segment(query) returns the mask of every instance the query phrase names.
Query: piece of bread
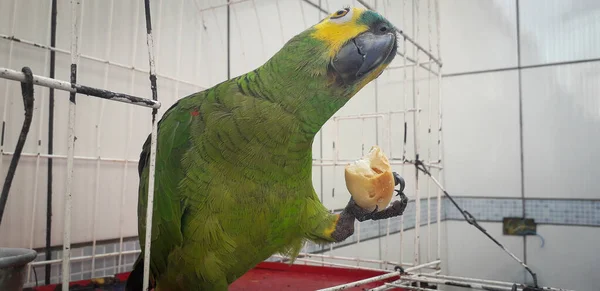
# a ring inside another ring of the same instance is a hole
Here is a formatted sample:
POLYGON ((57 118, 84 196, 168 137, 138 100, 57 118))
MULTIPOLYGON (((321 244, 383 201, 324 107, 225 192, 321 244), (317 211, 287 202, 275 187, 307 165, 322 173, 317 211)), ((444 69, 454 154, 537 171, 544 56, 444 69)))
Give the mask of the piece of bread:
POLYGON ((346 186, 356 203, 361 207, 368 210, 374 210, 377 205, 379 211, 385 209, 389 204, 393 196, 395 184, 391 168, 387 158, 378 146, 373 146, 368 154, 352 163, 348 164, 345 168, 345 174, 346 186))

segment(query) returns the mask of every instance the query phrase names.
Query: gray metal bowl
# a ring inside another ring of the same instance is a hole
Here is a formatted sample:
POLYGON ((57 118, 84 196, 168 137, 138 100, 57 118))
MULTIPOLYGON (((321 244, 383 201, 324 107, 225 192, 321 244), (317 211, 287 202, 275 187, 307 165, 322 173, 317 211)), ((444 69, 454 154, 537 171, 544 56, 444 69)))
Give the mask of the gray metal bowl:
POLYGON ((26 270, 27 265, 36 258, 37 252, 31 249, 13 248, 0 248, 0 290, 5 291, 21 291, 25 282, 26 270))

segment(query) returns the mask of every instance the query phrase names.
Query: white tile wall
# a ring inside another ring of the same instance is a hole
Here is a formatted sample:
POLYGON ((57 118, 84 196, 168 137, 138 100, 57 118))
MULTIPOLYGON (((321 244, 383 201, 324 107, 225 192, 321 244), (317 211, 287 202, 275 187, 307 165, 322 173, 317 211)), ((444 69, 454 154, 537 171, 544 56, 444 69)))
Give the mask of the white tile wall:
POLYGON ((443 128, 445 163, 445 176, 447 189, 455 195, 484 196, 504 196, 515 197, 520 196, 520 167, 518 93, 518 76, 516 71, 501 72, 449 77, 443 80, 444 107, 443 128))
MULTIPOLYGON (((598 228, 548 225, 538 225, 537 230, 541 237, 527 236, 527 263, 538 276, 539 285, 574 290, 598 290, 598 282, 592 278, 600 258, 596 253, 594 244, 589 242, 597 241, 600 235, 598 228)), ((444 258, 449 267, 444 270, 453 275, 462 275, 474 277, 521 282, 532 284, 531 278, 517 263, 471 226, 461 221, 445 221, 448 237, 447 250, 443 253, 449 255, 444 258)), ((482 225, 493 235, 518 256, 522 258, 522 238, 501 236, 501 223, 483 223, 482 225)), ((448 290, 467 290, 459 287, 454 288, 447 287, 448 290)))
POLYGON ((515 1, 495 0, 486 1, 470 0, 448 0, 440 1, 441 21, 441 48, 445 74, 513 67, 517 65, 517 34, 515 1))
MULTIPOLYGON (((446 221, 447 235, 447 252, 449 265, 447 271, 450 274, 457 276, 513 282, 523 282, 525 270, 521 266, 477 229, 463 221, 446 221)), ((502 223, 480 223, 486 230, 519 258, 523 258, 523 238, 515 236, 502 236, 502 223)))
POLYGON ((528 263, 533 270, 538 273, 539 284, 543 286, 550 286, 574 290, 600 290, 600 283, 596 278, 598 268, 600 268, 600 254, 598 254, 596 244, 592 243, 600 240, 600 228, 586 227, 558 226, 537 226, 538 233, 542 236, 544 244, 543 245, 541 239, 537 237, 530 237, 527 241, 527 251, 528 263))
POLYGON ((600 70, 600 62, 576 64, 523 70, 523 95, 525 183, 527 197, 578 198, 599 199, 600 186, 595 181, 600 172, 597 166, 600 156, 597 150, 600 146, 600 70))
POLYGON ((573 61, 596 58, 600 57, 599 49, 600 43, 600 2, 593 0, 519 0, 519 5, 521 33, 520 33, 522 65, 533 65, 557 62, 573 61))

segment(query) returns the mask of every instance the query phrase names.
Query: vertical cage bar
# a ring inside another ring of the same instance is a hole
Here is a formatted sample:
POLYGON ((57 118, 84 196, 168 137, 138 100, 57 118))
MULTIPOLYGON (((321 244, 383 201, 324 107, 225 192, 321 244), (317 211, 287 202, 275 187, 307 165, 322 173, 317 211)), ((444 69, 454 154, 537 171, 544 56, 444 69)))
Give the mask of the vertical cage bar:
MULTIPOLYGON (((361 122, 361 127, 360 125, 361 131, 361 156, 365 156, 365 119, 366 118, 362 117, 360 118, 361 122)), ((357 244, 360 244, 361 240, 361 230, 362 232, 361 223, 357 221, 356 220, 357 228, 357 244)), ((360 266, 360 254, 358 251, 356 254, 356 266, 360 266)))
MULTIPOLYGON (((403 39, 403 84, 403 110, 406 112, 403 115, 403 130, 402 161, 405 162, 406 160, 407 134, 407 128, 408 130, 407 121, 407 89, 406 89, 408 81, 407 78, 407 50, 406 39, 403 39)), ((400 263, 404 262, 404 243, 403 245, 404 237, 404 214, 400 218, 401 222, 400 237, 400 256, 399 261, 400 263)), ((402 19, 403 27, 406 27, 406 4, 407 0, 403 0, 402 19)), ((403 164, 401 167, 401 175, 404 176, 405 172, 405 168, 403 164)))
MULTIPOLYGON (((31 210, 32 208, 32 216, 30 226, 30 235, 29 248, 33 249, 34 238, 35 234, 35 224, 38 195, 38 191, 39 177, 40 163, 42 151, 42 144, 41 142, 42 138, 44 114, 45 102, 46 97, 44 89, 41 94, 41 102, 39 106, 39 121, 37 143, 37 155, 35 159, 35 172, 33 196, 31 210)), ((46 76, 49 67, 45 65, 49 62, 50 51, 46 51, 44 59, 44 67, 43 75, 46 76)), ((29 263, 27 270, 27 282, 31 281, 30 280, 31 270, 32 266, 29 263)), ((48 26, 47 35, 50 36, 52 27, 48 26)), ((51 17, 52 9, 49 9, 49 18, 51 17)), ((36 280, 36 284, 38 283, 36 280)))
MULTIPOLYGON (((306 29, 308 27, 305 16, 305 13, 303 5, 303 0, 298 0, 299 5, 301 14, 302 15, 303 29, 306 29)), ((255 0, 253 0, 253 4, 255 5, 255 0)), ((255 8, 256 10, 256 5, 255 8)), ((260 28, 260 23, 259 26, 260 28)), ((258 18, 258 15, 257 16, 258 18)))
MULTIPOLYGON (((438 139, 437 143, 438 147, 438 161, 440 166, 442 166, 442 155, 443 153, 441 140, 442 138, 442 101, 443 103, 442 94, 442 65, 438 65, 438 134, 438 139)), ((441 260, 441 217, 442 203, 441 190, 438 186, 437 193, 437 258, 441 260)), ((441 30, 439 0, 434 0, 434 2, 436 13, 436 21, 437 43, 437 55, 440 60, 440 64, 442 62, 441 55, 441 30)), ((438 171, 438 179, 441 181, 443 166, 438 171)))
MULTIPOLYGON (((413 51, 416 65, 412 67, 413 102, 414 108, 417 108, 413 115, 413 128, 415 158, 415 162, 420 160, 419 151, 420 144, 419 143, 420 118, 419 105, 419 93, 417 81, 417 69, 419 66, 419 52, 416 46, 413 46, 413 51)), ((419 187, 419 171, 415 166, 415 215, 414 258, 413 262, 415 266, 420 264, 420 241, 421 205, 419 187)), ((419 34, 419 21, 416 20, 419 17, 418 2, 417 0, 412 0, 412 8, 413 34, 415 39, 418 40, 419 34)))
MULTIPOLYGON (((320 182, 321 198, 321 202, 324 203, 324 168, 323 163, 324 159, 323 155, 324 151, 323 129, 319 131, 320 151, 320 182)), ((334 119, 334 125, 333 129, 335 130, 334 136, 336 136, 332 145, 334 158, 335 160, 335 142, 337 142, 337 124, 334 119)), ((317 17, 316 21, 320 20, 323 12, 319 9, 317 12, 317 17)), ((335 187, 335 181, 332 188, 332 196, 334 195, 335 187)), ((322 0, 318 0, 319 7, 321 7, 322 0)), ((333 245, 330 245, 330 252, 334 251, 333 250, 333 245)), ((334 174, 333 179, 336 179, 334 174)), ((335 166, 333 172, 335 173, 335 166)))
MULTIPOLYGON (((156 155, 157 131, 157 110, 153 108, 152 117, 152 124, 151 141, 149 166, 148 185, 148 197, 146 215, 146 225, 144 251, 143 288, 144 291, 148 290, 149 283, 151 240, 152 222, 154 198, 154 190, 156 155)), ((156 75, 156 71, 154 59, 154 46, 152 36, 150 4, 150 0, 144 0, 145 4, 145 14, 147 33, 147 43, 149 59, 149 64, 150 70, 149 75, 153 100, 158 100, 157 94, 156 75)))
MULTIPOLYGON (((427 78, 428 88, 428 108, 428 120, 427 143, 427 163, 431 162, 431 140, 432 132, 431 134, 432 116, 432 108, 431 85, 431 80, 433 76, 431 70, 432 59, 429 57, 428 66, 427 78)), ((428 235, 427 244, 427 262, 431 262, 431 238, 432 240, 431 231, 431 181, 428 179, 426 179, 427 185, 427 231, 428 235)), ((428 18, 427 17, 428 37, 428 50, 431 55, 431 32, 432 34, 431 25, 431 0, 427 0, 428 18)))
MULTIPOLYGON (((267 59, 267 55, 265 49, 266 46, 264 40, 264 35, 262 30, 262 26, 259 15, 258 14, 257 8, 255 0, 252 0, 253 9, 256 20, 258 24, 258 30, 260 41, 261 47, 261 51, 263 60, 267 59)), ((304 12, 302 8, 302 3, 300 3, 301 11, 303 19, 304 22, 304 12)), ((298 0, 301 1, 303 0, 298 0)))
MULTIPOLYGON (((129 160, 127 157, 123 165, 123 183, 121 191, 121 202, 119 212, 120 217, 119 222, 120 227, 119 232, 119 253, 117 261, 117 272, 120 272, 122 266, 123 248, 123 215, 122 210, 125 204, 125 194, 127 191, 127 186, 129 167, 129 160)), ((136 4, 135 13, 135 20, 133 36, 133 42, 131 54, 131 62, 133 68, 135 66, 137 58, 137 37, 139 30, 139 6, 136 4)), ((125 145, 125 155, 128 155, 130 146, 131 134, 133 131, 133 107, 128 105, 128 124, 127 128, 128 132, 125 145)), ((136 71, 132 70, 130 72, 130 86, 129 90, 132 95, 134 94, 134 88, 136 71)))
MULTIPOLYGON (((2 137, 0 140, 0 155, 4 152, 4 145, 5 143, 4 138, 5 134, 6 120, 8 104, 9 89, 12 82, 9 80, 5 80, 6 84, 4 97, 4 106, 2 120, 2 131, 1 133, 2 137)), ((14 1, 14 4, 12 13, 13 17, 11 27, 11 34, 14 35, 16 23, 16 18, 17 20, 16 14, 19 1, 14 1)), ((9 47, 8 60, 8 68, 12 67, 12 57, 14 46, 14 41, 10 41, 9 47)), ((3 167, 3 163, 4 157, 0 156, 0 169, 4 169, 3 167)))
MULTIPOLYGON (((379 78, 375 78, 372 82, 374 90, 374 101, 375 111, 379 113, 379 101, 378 82, 379 78)), ((375 118, 375 144, 379 146, 379 118, 375 118)), ((379 260, 382 260, 382 238, 377 238, 378 246, 378 256, 379 260)), ((381 237, 381 227, 382 221, 380 220, 376 222, 377 226, 377 233, 378 237, 381 237)), ((387 241, 389 238, 389 232, 386 231, 385 241, 386 245, 386 253, 387 251, 387 241)), ((374 6, 374 11, 378 11, 377 6, 377 1, 375 1, 374 6)), ((383 264, 379 262, 379 269, 383 268, 383 264)), ((353 0, 353 6, 357 5, 356 4, 356 0, 353 0)), ((389 219, 386 219, 387 226, 389 226, 389 219)), ((364 155, 364 149, 365 145, 363 141, 363 157, 364 155)), ((385 147, 381 146, 382 149, 385 153, 385 147)), ((364 117, 363 119, 363 126, 364 124, 364 117)), ((385 260, 387 261, 387 255, 385 260)), ((387 263, 386 264, 386 270, 387 268, 387 263)))
MULTIPOLYGON (((33 183, 34 188, 33 191, 32 203, 31 207, 32 211, 30 227, 30 235, 29 248, 33 250, 33 245, 35 233, 35 225, 37 202, 38 196, 39 172, 41 148, 41 144, 42 122, 44 115, 43 116, 44 100, 44 93, 42 93, 41 99, 40 110, 40 114, 39 116, 40 120, 39 124, 37 154, 38 154, 35 159, 35 177, 33 183)), ((31 266, 29 263, 27 270, 27 282, 30 278, 31 266)), ((43 73, 46 74, 46 68, 43 73)))
MULTIPOLYGON (((95 180, 96 182, 93 201, 92 240, 92 250, 91 273, 93 277, 95 272, 96 252, 96 246, 97 242, 96 233, 97 208, 100 184, 101 162, 101 143, 102 123, 106 102, 107 100, 101 99, 98 119, 96 129, 96 153, 97 157, 96 164, 96 173, 95 180)), ((109 9, 106 45, 105 58, 109 61, 111 57, 112 37, 113 14, 114 6, 114 0, 110 0, 109 9)), ((110 68, 110 63, 106 62, 104 67, 103 86, 104 89, 108 89, 108 79, 110 68)))
MULTIPOLYGON (((162 27, 162 18, 163 4, 163 0, 159 0, 158 3, 158 10, 157 8, 158 13, 156 21, 156 27, 159 27, 158 28, 152 38, 153 38, 154 47, 155 51, 153 52, 153 56, 161 55, 160 54, 160 53, 162 46, 161 37, 162 33, 162 29, 159 28, 162 27)), ((161 59, 159 58, 154 60, 155 64, 155 74, 157 77, 160 76, 159 71, 158 73, 158 68, 160 68, 160 63, 161 59)), ((173 81, 177 78, 172 78, 173 81)), ((167 78, 161 77, 165 80, 167 78)), ((192 1, 196 1, 198 0, 194 0, 192 1)), ((220 32, 220 27, 219 30, 220 32)))
POLYGON ((231 17, 230 12, 231 14, 230 0, 227 0, 226 15, 226 24, 227 44, 227 79, 228 81, 231 77, 231 17))
MULTIPOLYGON (((234 5, 231 5, 230 10, 231 15, 230 16, 230 21, 235 18, 236 29, 239 40, 240 39, 239 43, 240 51, 242 54, 246 52, 244 45, 242 30, 238 16, 237 11, 234 5)), ((243 57, 241 58, 242 66, 243 70, 249 69, 247 58, 243 57)), ((231 34, 231 29, 230 32, 231 34)))
POLYGON ((332 144, 333 156, 333 166, 332 187, 332 198, 336 197, 335 196, 336 184, 336 175, 335 175, 339 158, 339 122, 340 122, 338 118, 334 117, 333 121, 334 125, 334 140, 332 144))
POLYGON ((360 118, 361 122, 361 156, 364 156, 365 154, 365 127, 365 118, 363 117, 360 118))
MULTIPOLYGON (((324 170, 323 162, 324 160, 323 153, 324 153, 323 149, 324 147, 323 130, 319 130, 320 150, 320 170, 321 168, 320 175, 321 197, 321 202, 324 203, 324 170)), ((333 128, 335 137, 332 146, 333 157, 334 161, 333 173, 333 177, 332 198, 335 194, 335 173, 336 167, 335 165, 337 161, 336 144, 338 141, 338 133, 337 122, 334 116, 333 124, 334 122, 334 126, 333 128)), ((318 0, 317 18, 316 21, 319 21, 321 18, 323 13, 327 14, 327 11, 325 11, 320 8, 322 4, 322 0, 318 0)), ((331 255, 333 252, 333 244, 329 245, 331 255)), ((324 265, 324 258, 321 258, 321 260, 324 265)), ((333 209, 330 210, 333 212, 333 209)))
MULTIPOLYGON (((64 196, 64 213, 63 244, 62 273, 62 291, 69 291, 70 272, 71 240, 72 189, 73 187, 73 164, 74 158, 75 136, 76 100, 76 93, 71 91, 69 100, 68 119, 68 137, 67 160, 67 171, 66 190, 64 196)), ((71 0, 71 74, 70 81, 74 87, 76 83, 77 71, 78 45, 78 10, 80 7, 80 2, 77 0, 71 0)))
MULTIPOLYGON (((408 81, 407 70, 407 46, 406 42, 407 42, 405 38, 403 38, 403 97, 403 107, 404 111, 408 113, 407 100, 407 91, 406 89, 408 81)), ((402 162, 406 161, 407 145, 407 128, 408 130, 407 121, 407 114, 405 113, 403 116, 403 122, 404 130, 402 152, 402 162)), ((403 27, 406 27, 406 1, 408 0, 403 0, 403 27)))
MULTIPOLYGON (((387 133, 388 142, 389 154, 390 159, 393 159, 392 150, 392 146, 391 119, 392 115, 390 109, 387 116, 387 122, 384 123, 384 127, 383 131, 387 133)), ((386 225, 385 254, 385 262, 386 260, 385 269, 387 270, 389 265, 389 261, 391 261, 391 259, 389 253, 390 249, 389 245, 390 237, 390 233, 391 219, 386 219, 386 225)))
MULTIPOLYGON (((281 11, 279 3, 281 1, 275 1, 277 12, 278 20, 280 24, 280 32, 281 36, 282 46, 285 45, 286 42, 284 34, 283 27, 281 24, 283 23, 283 19, 281 17, 281 11)), ((237 21, 237 16, 236 19, 237 21)))
MULTIPOLYGON (((339 153, 338 147, 339 137, 339 120, 334 115, 333 120, 333 125, 332 129, 334 133, 334 139, 332 145, 333 158, 332 177, 332 188, 331 197, 333 198, 335 197, 336 183, 336 176, 337 168, 339 153)), ((324 188, 323 183, 323 176, 324 178, 323 169, 324 169, 323 164, 324 159, 323 156, 323 151, 321 149, 321 184, 322 192, 324 188)), ((333 252, 333 244, 329 244, 329 249, 331 255, 333 252)), ((323 135, 321 133, 321 145, 323 145, 323 138, 322 140, 323 135)), ((324 197, 322 194, 322 203, 324 203, 324 197)), ((321 258, 321 260, 324 266, 324 258, 321 258)), ((329 210, 333 213, 333 209, 329 210)))
MULTIPOLYGON (((53 159, 49 158, 47 162, 47 172, 46 195, 47 200, 46 207, 46 223, 45 246, 44 250, 45 254, 45 260, 51 260, 51 245, 52 223, 52 211, 53 207, 52 203, 53 193, 53 159)), ((48 109, 49 113, 48 118, 48 155, 53 155, 53 144, 54 140, 53 136, 54 128, 54 89, 50 88, 49 91, 49 100, 48 109)), ((50 23, 51 30, 50 39, 50 45, 54 47, 56 44, 57 18, 58 14, 57 4, 57 0, 52 0, 51 16, 50 23)), ((50 51, 50 67, 49 78, 55 78, 56 60, 56 55, 55 51, 50 51)), ((51 265, 46 265, 44 269, 45 274, 44 279, 46 285, 50 284, 51 270, 51 265)))

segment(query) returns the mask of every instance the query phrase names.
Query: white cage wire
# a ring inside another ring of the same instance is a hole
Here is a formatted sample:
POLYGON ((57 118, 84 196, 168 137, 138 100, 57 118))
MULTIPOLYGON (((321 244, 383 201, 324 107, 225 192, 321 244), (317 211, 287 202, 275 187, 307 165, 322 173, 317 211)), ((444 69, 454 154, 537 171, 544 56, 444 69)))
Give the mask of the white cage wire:
MULTIPOLYGON (((329 12, 346 5, 363 6, 380 12, 402 31, 399 55, 382 76, 366 87, 325 125, 315 140, 313 168, 314 186, 322 201, 333 212, 339 211, 349 197, 342 174, 344 165, 364 155, 372 145, 379 145, 390 159, 393 169, 405 177, 410 201, 404 216, 379 222, 356 222, 356 233, 343 242, 324 247, 308 243, 295 263, 368 269, 386 271, 386 275, 324 290, 339 290, 400 275, 394 268, 401 265, 408 274, 395 283, 382 285, 377 291, 399 286, 406 289, 429 290, 405 282, 435 282, 452 280, 509 288, 513 283, 442 276, 442 192, 438 186, 442 178, 442 85, 439 0, 361 1, 260 0, 218 1, 180 0, 169 4, 161 0, 151 1, 151 22, 157 32, 144 34, 143 26, 147 18, 143 1, 129 2, 107 1, 102 3, 59 0, 59 8, 51 7, 51 0, 33 8, 19 1, 4 2, 12 16, 9 32, 0 31, 0 41, 8 51, 6 63, 0 63, 0 77, 22 82, 25 76, 14 69, 26 64, 15 64, 21 56, 27 63, 35 53, 42 70, 34 69, 36 84, 74 93, 86 93, 85 88, 73 87, 73 82, 116 92, 128 92, 112 100, 155 108, 160 106, 150 98, 131 103, 133 96, 158 96, 161 104, 157 119, 176 99, 258 66, 277 50, 294 34, 316 23, 329 12), (19 35, 18 16, 32 9, 51 20, 54 13, 65 15, 57 33, 62 38, 54 45, 50 38, 50 28, 40 23, 34 23, 19 35), (47 69, 53 53, 58 65, 79 64, 78 81, 60 82, 53 79, 64 79, 69 75, 66 66, 51 75, 47 69), (378 248, 375 256, 353 250, 367 248, 375 242, 378 248), (432 180, 420 173, 415 166, 420 161, 432 174, 432 180), (148 74, 158 79, 158 92, 149 89, 148 74), (103 40, 88 40, 91 34, 105 29, 103 40), (192 56, 195 49, 200 50, 200 56, 186 62, 182 56, 192 56), (132 34, 127 38, 120 31, 124 27, 132 34), (122 47, 114 39, 130 41, 122 47), (213 53, 218 57, 202 55, 202 51, 213 53), (45 31, 39 37, 29 31, 45 31), (294 18, 284 12, 296 11, 294 18), (156 71, 152 58, 156 52, 156 71), (91 23, 91 30, 83 27, 91 23)), ((50 99, 45 90, 38 90, 35 124, 24 152, 20 175, 35 176, 31 183, 23 176, 13 192, 31 191, 20 200, 9 202, 8 224, 28 230, 17 238, 0 240, 4 244, 46 250, 29 267, 27 285, 62 282, 65 291, 70 281, 127 272, 143 246, 136 245, 137 225, 134 202, 137 197, 137 177, 134 173, 141 145, 148 132, 156 133, 148 110, 101 100, 88 101, 87 97, 77 95, 77 104, 56 92, 56 109, 69 117, 56 120, 68 131, 54 134, 66 140, 55 142, 55 153, 40 141, 50 138, 45 130, 47 114, 55 114, 45 109, 50 99), (36 213, 41 204, 41 170, 50 161, 55 161, 66 184, 53 194, 65 193, 51 211, 61 215, 56 219, 64 224, 64 228, 45 221, 36 213), (104 207, 117 207, 119 216, 109 222, 103 221, 104 207), (73 198, 81 204, 81 196, 87 197, 88 206, 74 214, 73 198), (72 215, 85 219, 87 223, 72 225, 72 215), (79 114, 93 114, 95 120, 83 122, 79 114), (120 133, 109 143, 102 141, 114 131, 120 133), (43 224, 52 226, 51 241, 43 241, 49 237, 43 224), (105 225, 117 222, 118 231, 106 230, 105 225), (107 195, 118 203, 100 205, 107 195), (19 219, 27 209, 33 209, 28 219, 19 219), (86 136, 76 129, 93 129, 86 136), (121 182, 119 186, 111 185, 111 177, 121 182), (106 121, 110 116, 119 122, 106 121), (77 235, 82 230, 88 235, 77 235)), ((4 159, 12 156, 13 137, 20 120, 18 114, 18 87, 6 80, 4 86, 3 121, 0 168, 6 172, 4 159)), ((0 232, 13 234, 17 230, 4 227, 0 232)), ((275 261, 288 259, 275 254, 270 260, 275 261)))

